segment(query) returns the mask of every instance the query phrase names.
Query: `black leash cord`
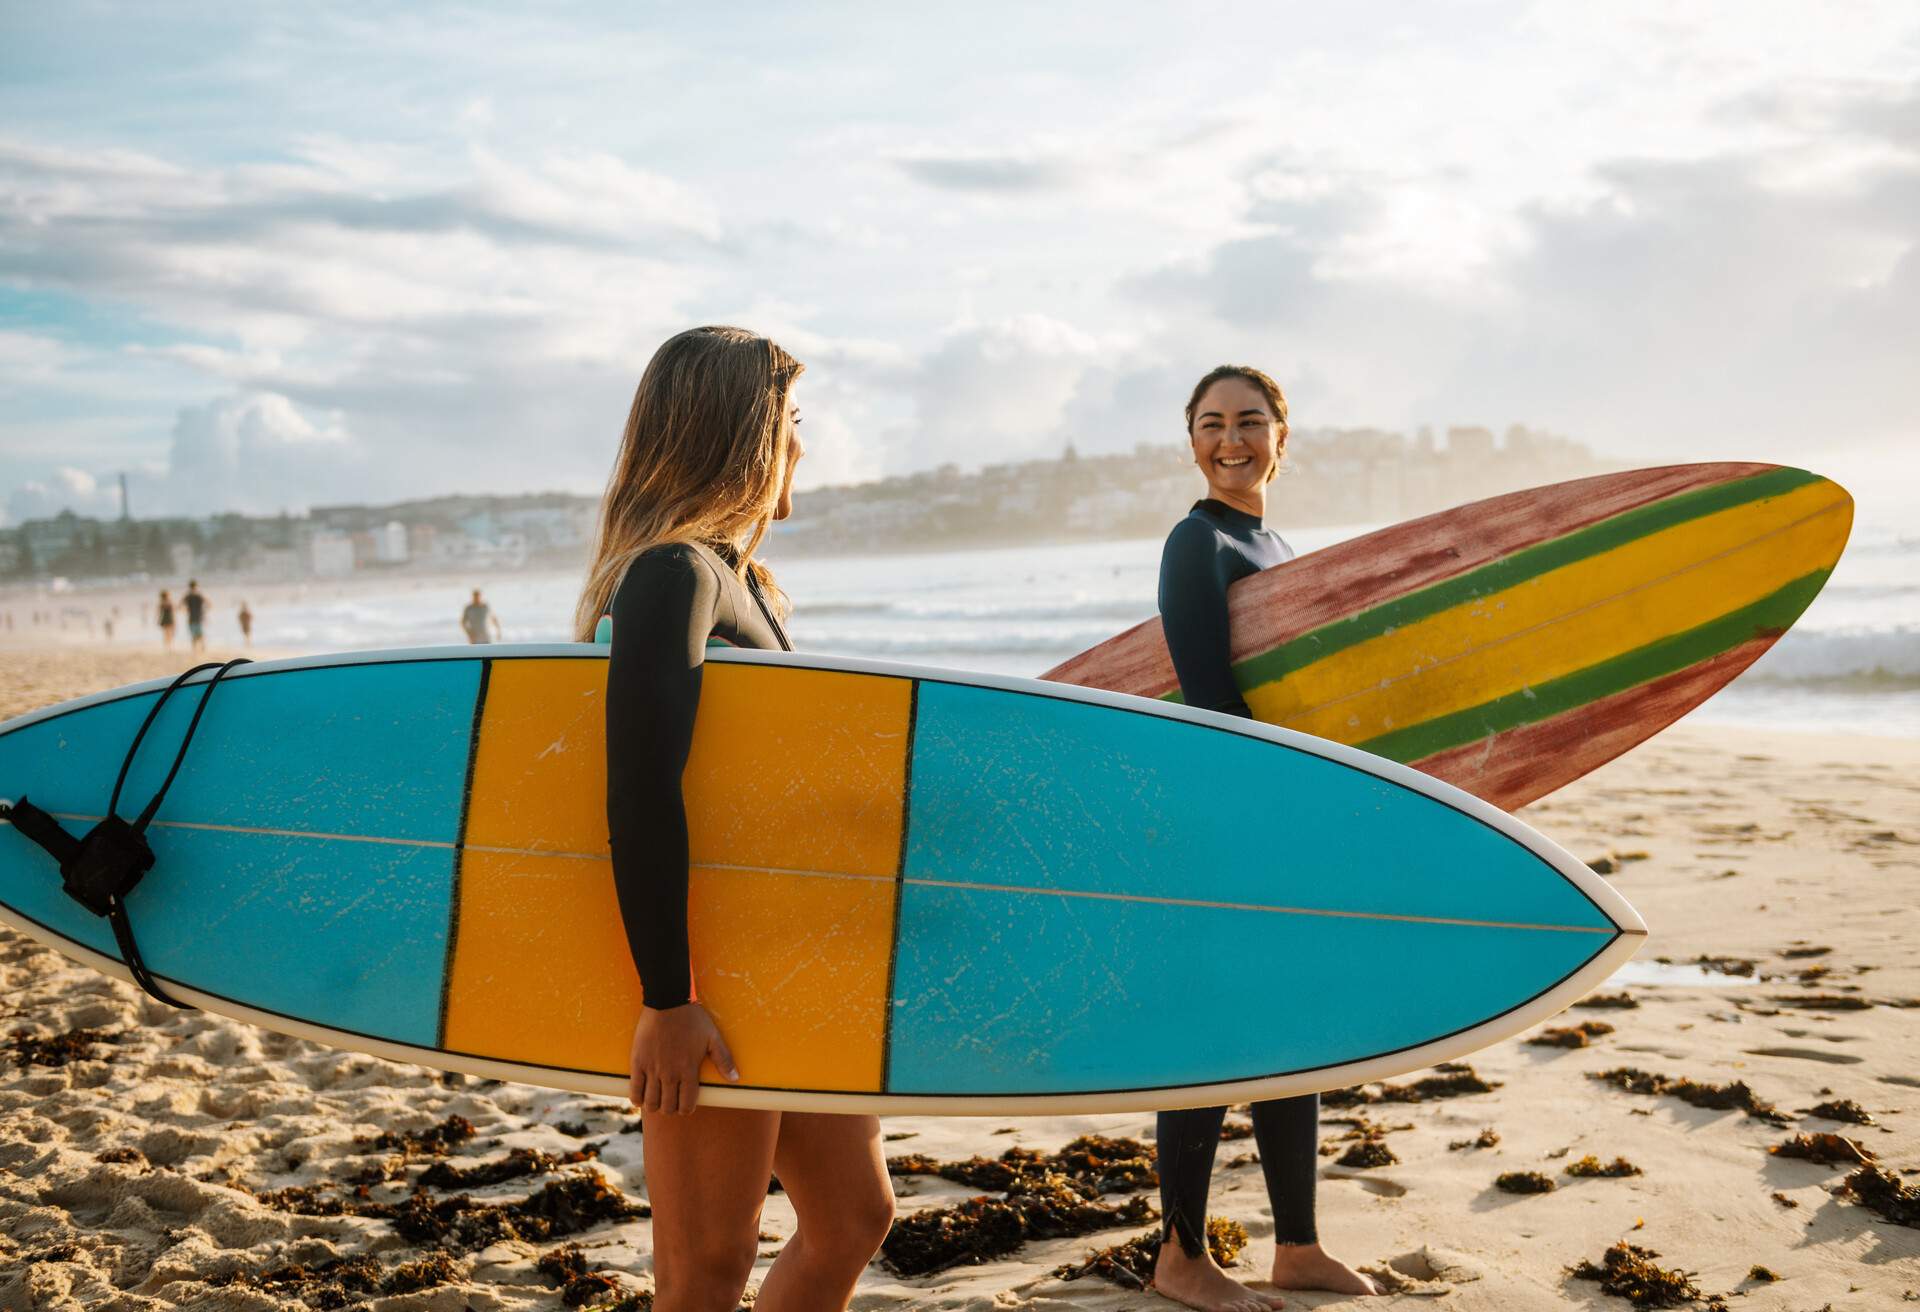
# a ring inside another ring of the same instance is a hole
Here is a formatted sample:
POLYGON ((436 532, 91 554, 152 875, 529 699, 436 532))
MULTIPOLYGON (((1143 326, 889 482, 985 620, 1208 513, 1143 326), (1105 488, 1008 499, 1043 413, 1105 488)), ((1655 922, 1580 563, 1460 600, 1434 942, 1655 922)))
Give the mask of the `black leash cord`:
POLYGON ((155 700, 127 752, 115 782, 104 819, 77 841, 49 814, 31 803, 25 795, 4 808, 4 815, 24 835, 54 856, 60 867, 65 892, 90 911, 109 920, 126 967, 138 985, 151 996, 176 1008, 190 1008, 167 993, 147 968, 137 946, 124 900, 155 861, 145 833, 179 772, 216 685, 235 667, 249 662, 244 657, 221 663, 207 662, 181 673, 155 700), (210 669, 216 671, 205 685, 168 773, 152 799, 131 824, 118 815, 118 804, 127 776, 148 731, 170 697, 191 678, 210 669))

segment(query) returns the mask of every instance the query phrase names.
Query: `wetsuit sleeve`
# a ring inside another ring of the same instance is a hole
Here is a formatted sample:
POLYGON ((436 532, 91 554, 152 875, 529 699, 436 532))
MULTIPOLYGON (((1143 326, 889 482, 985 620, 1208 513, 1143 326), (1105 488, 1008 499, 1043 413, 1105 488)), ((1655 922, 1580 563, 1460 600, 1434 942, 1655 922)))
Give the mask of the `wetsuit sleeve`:
POLYGON ((1233 677, 1227 599, 1229 563, 1212 529, 1191 517, 1176 524, 1163 549, 1157 598, 1165 637, 1186 705, 1253 718, 1233 677))
POLYGON ((682 787, 700 693, 706 640, 714 628, 720 589, 714 571, 691 549, 670 548, 646 552, 632 564, 614 598, 606 705, 607 810, 613 874, 622 917, 647 1008, 664 1009, 687 1003, 691 995, 687 921, 689 841, 682 787))

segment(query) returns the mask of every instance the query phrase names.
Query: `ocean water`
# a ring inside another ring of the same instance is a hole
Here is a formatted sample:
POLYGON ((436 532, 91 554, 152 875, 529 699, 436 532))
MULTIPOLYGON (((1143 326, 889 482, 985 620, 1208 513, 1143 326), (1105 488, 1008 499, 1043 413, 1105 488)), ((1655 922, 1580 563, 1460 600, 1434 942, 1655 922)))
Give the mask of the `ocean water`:
MULTIPOLYGON (((1153 615, 1160 539, 780 561, 777 549, 769 553, 782 585, 796 603, 791 628, 797 647, 815 651, 1030 676, 1153 615)), ((1794 628, 1758 663, 1690 716, 1699 722, 1920 737, 1920 531, 1907 523, 1862 518, 1832 579, 1794 628)), ((456 620, 470 586, 483 586, 509 641, 565 641, 581 578, 570 572, 505 574, 457 580, 401 577, 251 588, 256 642, 273 649, 332 650, 461 642, 456 620)), ((234 602, 249 589, 225 582, 208 586, 217 604, 209 630, 216 643, 235 641, 234 602)), ((1286 532, 1296 551, 1305 554, 1377 527, 1357 525, 1286 532)), ((115 642, 154 641, 153 632, 122 621, 115 642)))

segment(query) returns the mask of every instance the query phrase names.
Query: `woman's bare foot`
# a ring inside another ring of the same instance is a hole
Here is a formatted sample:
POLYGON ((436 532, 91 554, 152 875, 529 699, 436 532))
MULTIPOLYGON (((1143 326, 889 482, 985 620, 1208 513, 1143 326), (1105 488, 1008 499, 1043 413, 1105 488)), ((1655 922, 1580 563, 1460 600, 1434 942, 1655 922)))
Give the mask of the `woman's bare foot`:
POLYGON ((1380 1292, 1369 1278, 1328 1254, 1319 1243, 1276 1245, 1271 1281, 1280 1288, 1324 1290, 1362 1295, 1372 1295, 1380 1292))
POLYGON ((1284 1307, 1284 1300, 1277 1296, 1263 1295, 1249 1289, 1226 1274, 1207 1252, 1195 1257, 1188 1257, 1175 1239, 1170 1237, 1161 1245, 1154 1272, 1152 1288, 1164 1296, 1201 1312, 1266 1312, 1284 1307))

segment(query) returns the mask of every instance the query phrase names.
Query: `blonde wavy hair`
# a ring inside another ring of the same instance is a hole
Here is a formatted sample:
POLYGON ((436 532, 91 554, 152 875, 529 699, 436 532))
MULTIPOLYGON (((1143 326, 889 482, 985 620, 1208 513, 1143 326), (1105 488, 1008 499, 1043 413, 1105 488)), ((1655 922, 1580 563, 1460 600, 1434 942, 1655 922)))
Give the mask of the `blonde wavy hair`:
POLYGON ((736 553, 734 568, 744 583, 752 577, 784 615, 788 607, 768 568, 753 556, 771 524, 778 502, 790 444, 789 395, 804 366, 771 340, 737 327, 705 326, 678 333, 659 346, 640 379, 603 500, 595 540, 575 618, 575 639, 590 642, 631 562, 646 549, 668 543, 698 543, 736 553))

